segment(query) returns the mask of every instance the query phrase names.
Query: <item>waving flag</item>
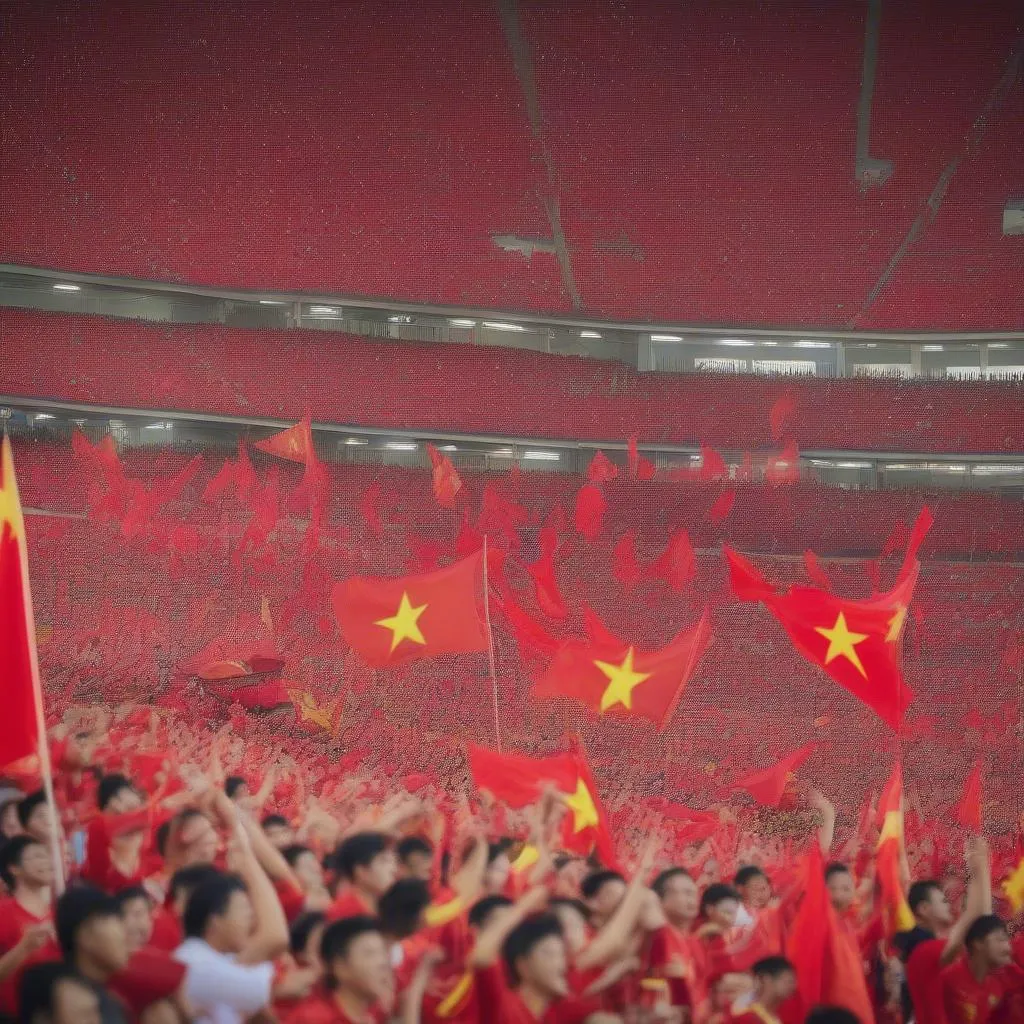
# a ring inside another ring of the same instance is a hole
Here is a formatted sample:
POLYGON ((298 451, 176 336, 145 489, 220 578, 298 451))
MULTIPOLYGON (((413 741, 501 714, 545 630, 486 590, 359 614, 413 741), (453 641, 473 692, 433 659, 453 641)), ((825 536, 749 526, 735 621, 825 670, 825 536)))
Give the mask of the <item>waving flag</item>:
POLYGON ((901 763, 897 761, 889 781, 883 791, 877 807, 877 821, 880 831, 876 852, 876 876, 881 892, 881 908, 886 935, 890 936, 900 931, 908 930, 914 926, 914 919, 903 890, 900 867, 904 838, 903 803, 903 780, 901 763))
POLYGON ((307 413, 298 423, 254 444, 255 449, 282 459, 305 464, 314 454, 310 417, 307 413))

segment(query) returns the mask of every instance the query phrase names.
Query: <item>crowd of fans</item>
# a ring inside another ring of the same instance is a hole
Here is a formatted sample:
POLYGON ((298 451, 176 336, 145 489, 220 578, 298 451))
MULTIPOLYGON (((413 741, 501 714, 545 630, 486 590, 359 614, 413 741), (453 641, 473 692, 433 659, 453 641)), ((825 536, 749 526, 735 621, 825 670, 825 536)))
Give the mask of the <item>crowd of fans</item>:
POLYGON ((968 840, 965 869, 939 880, 911 879, 908 859, 901 866, 914 927, 890 935, 872 867, 849 840, 837 847, 835 810, 820 792, 805 794, 817 828, 791 847, 782 865, 758 851, 756 837, 741 837, 739 870, 713 855, 692 866, 709 837, 694 842, 687 865, 671 860, 664 821, 652 829, 630 868, 565 853, 555 841, 564 804, 554 791, 539 792, 536 805, 515 816, 501 811, 483 793, 474 801, 429 789, 382 798, 357 785, 336 790, 332 803, 309 800, 301 821, 267 811, 274 781, 253 792, 242 775, 224 775, 217 754, 203 771, 143 780, 104 770, 92 737, 83 732, 65 739, 52 807, 44 791, 5 790, 0 811, 0 874, 7 892, 0 906, 0 1015, 32 1024, 169 1024, 186 1019, 219 1024, 363 1024, 386 1021, 529 1022, 689 1021, 695 1024, 883 1021, 970 1024, 1024 1019, 1024 972, 1015 964, 1024 951, 993 912, 990 855, 983 839, 968 840), (810 916, 816 871, 852 965, 844 987, 864 994, 863 1004, 807 1006, 807 959, 798 939, 810 916))

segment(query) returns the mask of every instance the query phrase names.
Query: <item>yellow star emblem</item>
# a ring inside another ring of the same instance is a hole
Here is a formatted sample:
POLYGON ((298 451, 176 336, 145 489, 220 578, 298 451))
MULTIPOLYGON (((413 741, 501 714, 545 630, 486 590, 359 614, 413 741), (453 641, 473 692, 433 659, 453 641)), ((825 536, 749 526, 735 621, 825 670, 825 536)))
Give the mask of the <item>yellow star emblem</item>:
POLYGON ((565 802, 573 815, 573 830, 576 835, 588 828, 599 825, 599 818, 594 801, 583 779, 578 778, 575 793, 565 795, 565 802))
POLYGON ((595 660, 594 665, 610 680, 601 698, 600 709, 602 714, 617 704, 621 704, 627 709, 632 709, 632 692, 635 687, 649 678, 652 674, 639 672, 634 669, 634 648, 630 647, 620 665, 595 660))
POLYGON ((852 631, 848 628, 844 614, 840 610, 835 624, 831 629, 820 627, 815 628, 817 632, 830 641, 824 660, 826 665, 832 662, 835 658, 843 656, 852 664, 863 677, 868 678, 855 647, 868 638, 868 634, 860 634, 852 631))
POLYGON ((888 631, 885 639, 887 643, 895 643, 899 638, 903 628, 907 615, 907 607, 903 605, 898 605, 889 623, 888 631))
POLYGON ((4 436, 0 450, 0 536, 2 536, 4 524, 9 524, 11 533, 15 538, 21 539, 24 535, 23 521, 14 469, 12 452, 9 439, 4 436))
POLYGON ((903 835, 903 815, 902 811, 888 811, 884 817, 882 826, 880 830, 877 847, 881 847, 884 842, 891 839, 902 841, 903 835))
POLYGON ((1000 885, 1008 900, 1015 915, 1024 905, 1024 860, 1021 860, 1014 870, 1000 885))
POLYGON ((300 720, 314 724, 333 734, 336 728, 335 715, 339 703, 338 698, 323 706, 318 705, 313 695, 307 691, 296 689, 288 689, 287 693, 294 706, 300 720))
POLYGON ((403 639, 425 646, 426 641, 418 625, 418 619, 429 605, 412 606, 407 592, 403 592, 399 607, 395 615, 391 617, 376 621, 375 624, 392 631, 392 640, 390 650, 392 654, 403 639))

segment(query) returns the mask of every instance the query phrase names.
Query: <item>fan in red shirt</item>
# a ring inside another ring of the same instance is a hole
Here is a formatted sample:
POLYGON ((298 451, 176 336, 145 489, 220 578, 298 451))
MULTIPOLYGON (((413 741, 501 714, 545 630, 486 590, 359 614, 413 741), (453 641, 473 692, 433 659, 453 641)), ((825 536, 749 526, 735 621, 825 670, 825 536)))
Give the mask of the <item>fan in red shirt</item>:
POLYGON ((762 869, 751 864, 740 868, 734 879, 734 887, 741 897, 741 910, 737 915, 737 922, 729 939, 729 944, 735 966, 738 970, 746 971, 756 962, 771 956, 781 955, 784 945, 782 905, 772 904, 772 886, 768 877, 762 869), (738 920, 742 915, 743 923, 738 920))
POLYGON ((377 1024, 387 1018, 394 1000, 394 980, 387 943, 378 923, 372 918, 362 915, 343 918, 327 926, 320 947, 324 971, 324 985, 314 995, 300 1002, 287 1018, 286 1024, 377 1024))
POLYGON ((1001 1002, 1012 990, 1020 988, 1022 973, 1012 962, 1012 951, 1006 926, 997 915, 987 914, 976 919, 968 929, 965 938, 965 954, 943 971, 941 977, 941 989, 947 1024, 987 1024, 1001 1002))
POLYGON ((128 779, 124 775, 110 774, 101 779, 97 789, 97 800, 99 812, 90 822, 87 830, 86 859, 81 872, 83 880, 110 894, 115 894, 121 889, 135 886, 143 881, 142 851, 146 842, 150 818, 150 810, 144 806, 142 798, 128 779))
POLYGON ((653 883, 652 888, 659 898, 667 921, 666 926, 653 935, 650 953, 650 963, 653 973, 668 980, 671 1005, 696 1009, 706 997, 705 980, 707 973, 704 946, 692 933, 700 908, 700 895, 696 883, 684 867, 672 867, 660 873, 653 883))
POLYGON ((740 904, 739 894, 733 887, 724 883, 715 883, 708 886, 701 897, 700 910, 705 923, 695 932, 704 954, 706 971, 710 976, 736 972, 737 968, 730 953, 726 937, 734 927, 740 904))
POLYGON ((10 839, 0 853, 0 876, 12 896, 0 900, 0 1014, 15 1016, 17 984, 22 972, 28 965, 43 959, 53 959, 57 952, 53 939, 51 886, 53 881, 53 864, 49 853, 44 845, 27 834, 10 839))
POLYGON ((343 881, 344 887, 328 909, 327 916, 331 921, 352 916, 366 915, 373 916, 377 911, 377 902, 395 881, 397 874, 397 861, 390 838, 382 832, 360 832, 346 838, 339 845, 332 858, 332 866, 343 881))
POLYGON ((781 1024, 780 1009, 796 992, 796 973, 794 967, 784 956, 771 956, 763 959, 754 964, 751 971, 755 984, 755 999, 745 1011, 733 1015, 730 1019, 735 1024, 781 1024))

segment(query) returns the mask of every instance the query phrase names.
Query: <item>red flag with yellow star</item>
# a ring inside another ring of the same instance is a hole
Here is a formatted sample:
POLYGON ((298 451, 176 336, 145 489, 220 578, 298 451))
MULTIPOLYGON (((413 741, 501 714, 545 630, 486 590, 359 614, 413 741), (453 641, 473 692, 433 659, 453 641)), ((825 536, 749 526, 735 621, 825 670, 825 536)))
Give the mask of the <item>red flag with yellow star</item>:
POLYGON ((483 555, 478 553, 432 573, 395 578, 353 577, 335 584, 332 596, 334 610, 345 640, 372 666, 385 667, 412 660, 448 654, 484 651, 488 649, 487 629, 480 612, 480 604, 483 599, 483 555))
POLYGON ((733 591, 740 600, 761 602, 777 618, 800 653, 872 709, 891 727, 898 730, 905 710, 914 697, 903 680, 901 636, 920 568, 915 554, 933 519, 926 507, 918 518, 894 589, 865 600, 845 600, 817 587, 792 586, 780 594, 749 561, 730 549, 724 549, 731 571, 733 591))
POLYGON ((540 697, 566 696, 578 699, 600 714, 614 713, 646 717, 663 729, 673 714, 685 688, 710 640, 711 632, 706 610, 697 625, 682 631, 665 647, 649 652, 621 642, 614 642, 614 638, 604 630, 589 643, 571 641, 562 645, 547 670, 534 686, 534 695, 540 697))
POLYGON ((0 719, 0 764, 5 765, 36 756, 39 739, 36 703, 40 685, 35 648, 35 631, 29 586, 27 552, 24 524, 15 476, 10 440, 4 435, 0 449, 0 700, 4 709, 0 719))
POLYGON ((876 852, 876 877, 881 893, 881 912, 887 936, 914 928, 914 918, 906 899, 901 878, 901 865, 904 837, 903 814, 903 784, 901 763, 897 760, 890 778, 879 799, 877 810, 877 821, 880 831, 876 852))
POLYGON ((573 752, 540 758, 517 754, 500 754, 483 747, 468 744, 467 753, 471 770, 478 788, 488 791, 498 800, 515 809, 526 807, 538 801, 549 786, 561 794, 567 809, 561 824, 561 844, 564 850, 586 856, 596 849, 606 867, 616 863, 607 820, 587 760, 575 742, 573 752))

